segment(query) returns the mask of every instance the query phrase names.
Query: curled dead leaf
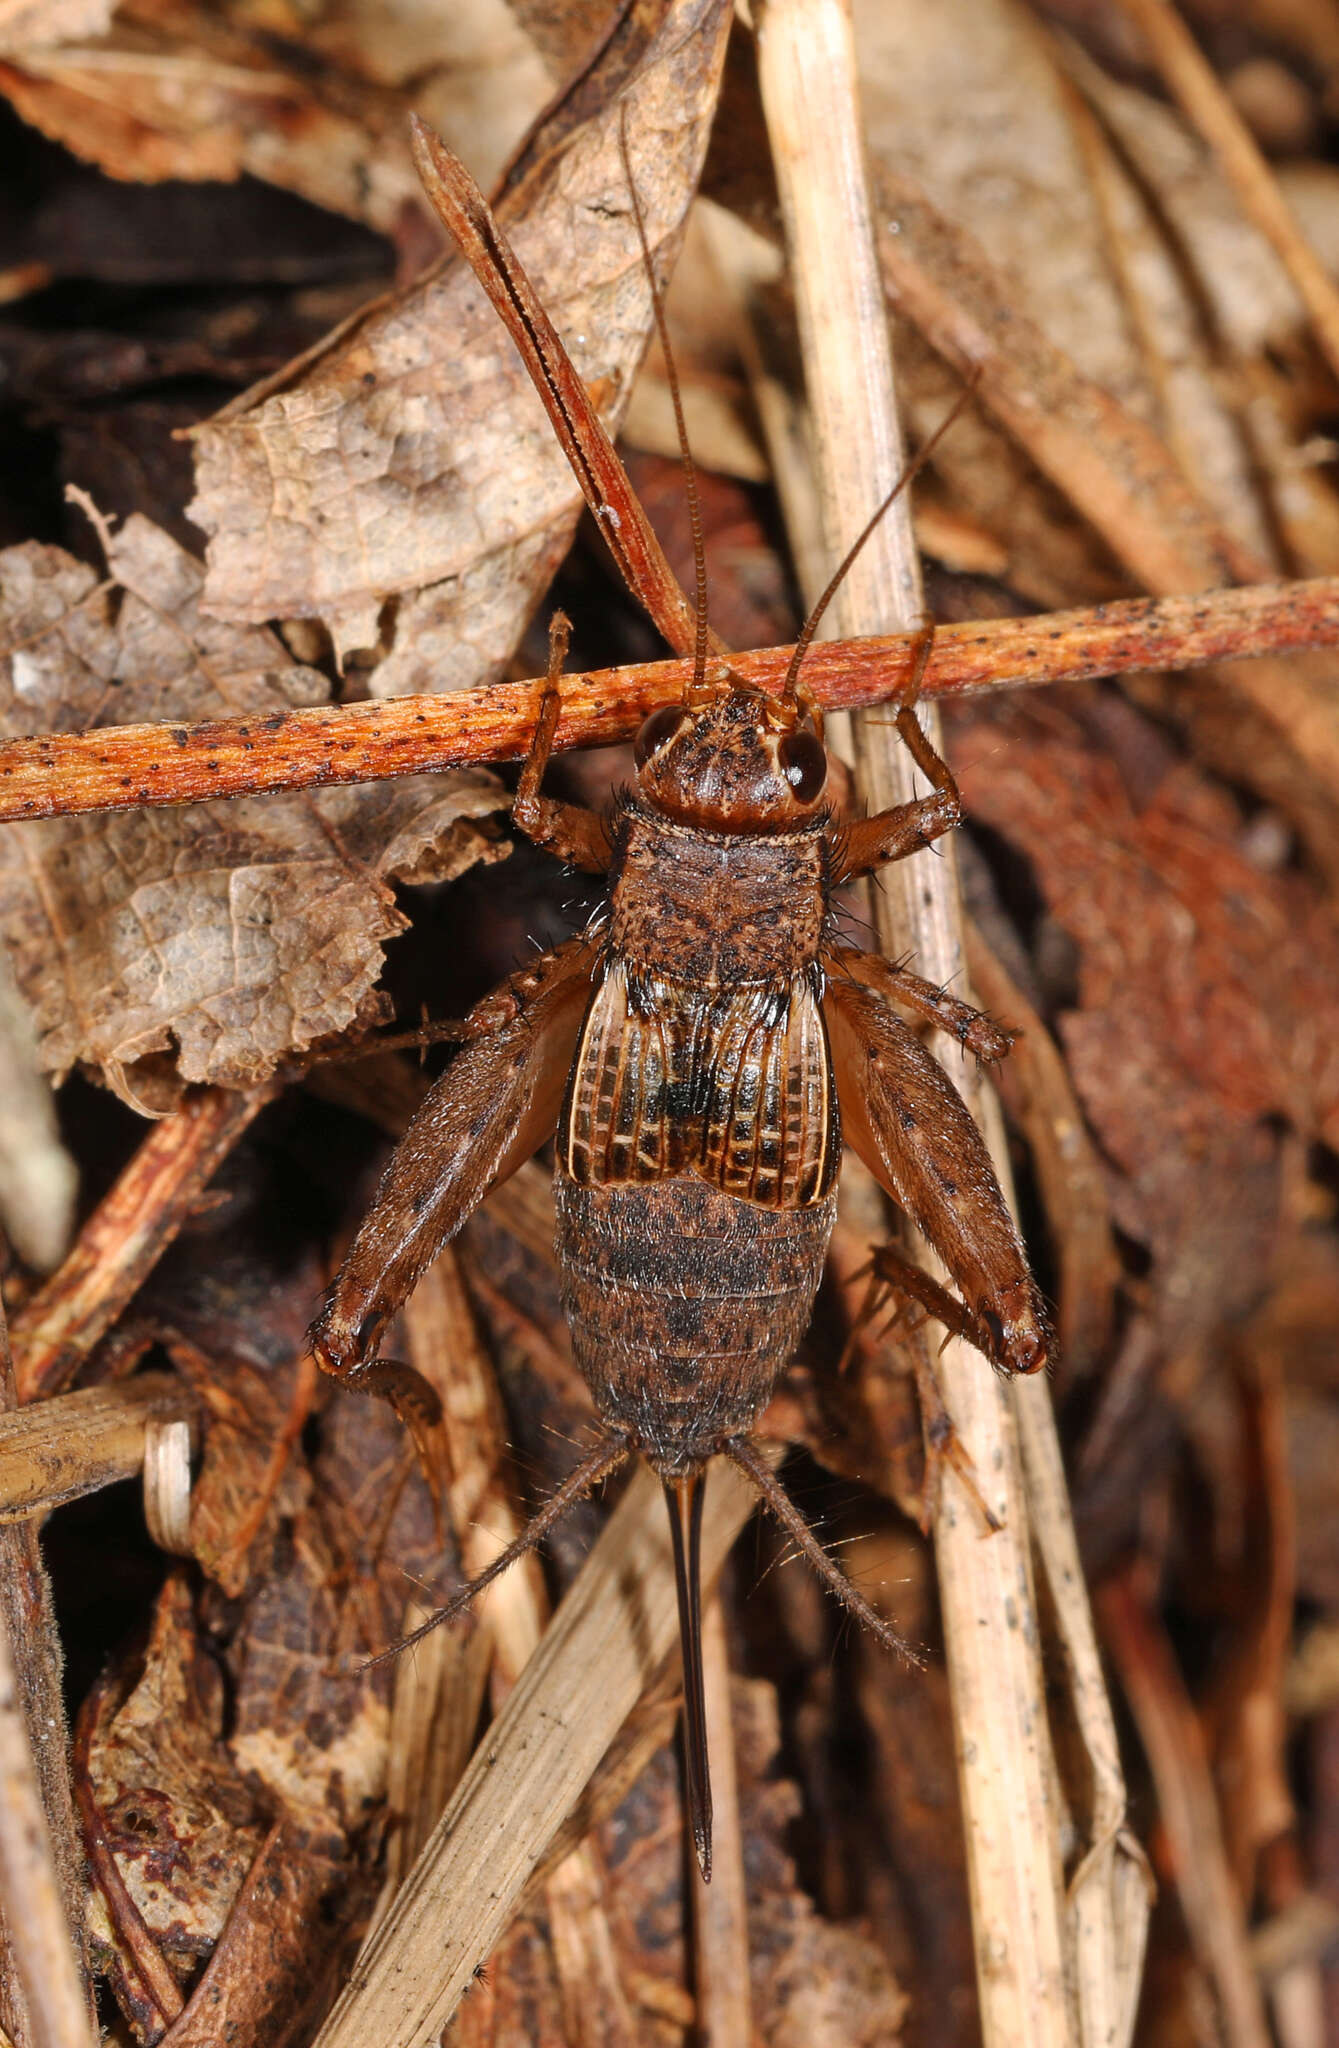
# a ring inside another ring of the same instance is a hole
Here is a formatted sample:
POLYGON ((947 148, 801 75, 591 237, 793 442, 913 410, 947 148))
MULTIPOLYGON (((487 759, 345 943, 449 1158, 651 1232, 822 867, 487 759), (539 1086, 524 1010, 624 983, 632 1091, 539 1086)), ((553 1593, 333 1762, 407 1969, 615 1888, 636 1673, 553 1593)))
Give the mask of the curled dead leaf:
MULTIPOLYGON (((49 1071, 91 1066, 131 1105, 154 1114, 172 1107, 186 1083, 254 1086, 288 1054, 375 1013, 383 942, 404 927, 391 880, 441 879, 505 850, 477 824, 506 800, 494 778, 472 772, 402 780, 371 799, 343 789, 277 802, 262 800, 7 830, 0 848, 0 919, 49 1071)), ((0 670, 0 723, 10 733, 242 710, 263 717, 328 697, 323 677, 294 665, 268 628, 221 625, 200 612, 201 565, 148 521, 135 516, 108 544, 114 587, 58 549, 27 545, 0 555, 0 617, 9 651, 0 670)))
POLYGON ((234 180, 247 173, 393 235, 420 205, 404 127, 411 103, 433 120, 491 177, 550 96, 553 81, 533 42, 500 0, 392 9, 364 0, 303 20, 301 39, 237 6, 124 7, 119 12, 106 0, 36 0, 0 17, 0 89, 25 120, 84 160, 123 180, 234 180))
MULTIPOLYGON (((198 493, 190 514, 210 536, 205 605, 215 615, 242 622, 293 616, 321 616, 342 652, 390 643, 371 685, 378 695, 468 687, 499 676, 570 541, 580 501, 573 477, 510 341, 464 263, 456 260, 372 311, 269 394, 232 409, 196 433, 198 493)), ((730 13, 720 0, 673 0, 634 77, 537 164, 499 208, 499 217, 611 430, 622 417, 651 324, 651 306, 617 143, 625 107, 638 191, 653 251, 662 265, 675 246, 705 151, 730 13)))

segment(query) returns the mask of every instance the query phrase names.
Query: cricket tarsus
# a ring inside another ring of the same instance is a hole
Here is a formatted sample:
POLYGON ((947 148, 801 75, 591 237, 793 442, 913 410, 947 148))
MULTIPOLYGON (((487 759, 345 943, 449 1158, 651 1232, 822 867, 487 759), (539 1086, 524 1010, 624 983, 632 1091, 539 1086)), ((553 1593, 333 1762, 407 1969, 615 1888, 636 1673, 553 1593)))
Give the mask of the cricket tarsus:
POLYGON ((703 1470, 664 1483, 672 1536, 684 1684, 684 1736, 687 1800, 695 1852, 704 1883, 710 1881, 712 1864, 712 1802, 709 1771, 701 1622, 701 1532, 705 1482, 703 1470))
MULTIPOLYGON (((548 1529, 569 1503, 627 1455, 641 1454, 662 1480, 670 1507, 684 1653, 688 1803, 699 1865, 710 1870, 711 1809, 701 1677, 698 1533, 703 1478, 713 1456, 730 1456, 848 1610, 892 1649, 912 1653, 825 1554, 752 1443, 752 1433, 809 1322, 833 1228, 843 1135, 940 1253, 956 1294, 926 1279, 920 1300, 1006 1372, 1033 1372, 1047 1361, 1043 1307, 980 1133, 949 1080, 891 1005, 907 1005, 991 1058, 1007 1050, 1008 1033, 913 976, 839 943, 832 901, 837 884, 919 850, 959 822, 954 778, 913 712, 934 635, 927 623, 898 703, 897 723, 931 793, 852 825, 833 820, 821 728, 798 675, 830 588, 803 631, 781 699, 716 676, 646 719, 634 750, 636 782, 604 815, 544 798, 540 785, 557 728, 566 621, 554 621, 549 673, 514 811, 517 825, 564 860, 610 876, 605 918, 499 993, 494 1031, 471 1038, 429 1094, 395 1153, 311 1335, 315 1357, 348 1385, 380 1389, 377 1354, 382 1334, 424 1268, 496 1183, 554 1135, 555 1251, 574 1352, 605 1437, 494 1567, 442 1612, 450 1616, 548 1529)), ((461 169, 421 130, 417 143, 444 212, 509 321, 582 478, 607 495, 616 460, 605 436, 586 445, 579 382, 522 274, 461 169)), ((649 582, 640 593, 671 643, 683 647, 687 603, 649 582)), ((914 1283, 889 1264, 884 1283, 914 1292, 914 1283)))
POLYGON ((588 808, 558 801, 541 795, 542 776, 552 750, 561 709, 560 679, 570 640, 570 622, 560 610, 550 620, 548 671, 535 734, 518 783, 512 811, 513 819, 533 842, 559 854, 568 864, 588 872, 607 873, 613 853, 603 817, 588 808))

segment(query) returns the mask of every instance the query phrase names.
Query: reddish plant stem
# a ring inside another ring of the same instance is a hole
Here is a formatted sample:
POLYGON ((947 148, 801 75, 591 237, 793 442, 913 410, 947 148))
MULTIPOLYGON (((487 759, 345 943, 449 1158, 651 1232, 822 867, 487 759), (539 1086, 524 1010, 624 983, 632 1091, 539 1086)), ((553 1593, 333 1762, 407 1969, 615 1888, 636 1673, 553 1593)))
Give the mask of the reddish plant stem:
MULTIPOLYGON (((121 727, 14 740, 0 745, 0 821, 175 804, 332 784, 364 782, 465 764, 523 758, 532 736, 542 683, 529 681, 460 693, 184 724, 121 727)), ((1137 600, 1033 617, 945 626, 938 632, 922 695, 944 697, 1150 669, 1179 669, 1339 642, 1339 577, 1207 591, 1196 596, 1137 600)), ((692 664, 681 659, 567 676, 556 744, 559 750, 628 740, 651 708, 680 699, 692 664)), ((869 707, 895 695, 911 657, 911 637, 893 635, 814 645, 805 661, 804 680, 827 708, 869 707)), ((781 689, 792 650, 782 647, 733 656, 730 668, 745 681, 775 693, 781 689)))
POLYGON ((57 1393, 65 1387, 95 1344, 106 1334, 176 1234, 219 1166, 274 1090, 273 1086, 244 1093, 219 1089, 199 1090, 173 1115, 156 1124, 118 1180, 85 1225, 63 1265, 13 1320, 11 1335, 17 1391, 21 1403, 57 1393))

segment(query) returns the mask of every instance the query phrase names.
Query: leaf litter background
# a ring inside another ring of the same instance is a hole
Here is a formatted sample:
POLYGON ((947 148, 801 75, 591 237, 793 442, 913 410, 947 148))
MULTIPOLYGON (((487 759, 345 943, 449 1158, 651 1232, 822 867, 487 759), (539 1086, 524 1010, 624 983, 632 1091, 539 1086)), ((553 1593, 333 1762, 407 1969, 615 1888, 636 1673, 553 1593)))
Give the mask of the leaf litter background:
MULTIPOLYGON (((626 87, 639 188, 664 259, 684 243, 670 312, 705 493, 716 630, 741 645, 790 636, 807 541, 782 542, 768 405, 802 406, 748 35, 735 28, 716 105, 722 7, 700 0, 608 18, 588 5, 245 7, 69 4, 0 9, 5 128, 0 519, 6 734, 456 687, 539 671, 549 604, 571 611, 582 665, 653 652, 653 636, 612 581, 511 345, 433 225, 411 174, 404 116, 420 110, 488 183, 678 562, 686 526, 647 303, 618 168, 613 95, 626 87)), ((1339 736, 1330 656, 990 701, 953 713, 978 988, 1027 1033, 1001 1076, 1035 1255, 1063 1336, 1056 1384, 1077 1518, 1124 1720, 1136 1822, 1160 1881, 1140 2041, 1339 2041, 1339 1397, 1335 1374, 1339 736)), ((414 1703, 412 1675, 347 1671, 474 1567, 478 1525, 501 1528, 566 1470, 584 1410, 558 1317, 538 1166, 490 1204, 407 1316, 406 1344, 458 1413, 447 1547, 392 1419, 310 1382, 301 1333, 421 1074, 387 1059, 315 1070, 264 1108, 200 1199, 158 1218, 165 1255, 77 1362, 81 1384, 170 1366, 204 1418, 186 1560, 154 1550, 124 1489, 57 1511, 43 1534, 58 1601, 102 2016, 120 2039, 307 2041, 388 1886, 407 1866, 542 1614, 599 1524, 588 1506, 483 1626, 442 1646, 436 1701, 414 1703)), ((939 419, 970 341, 986 396, 937 452, 916 508, 938 616, 978 617, 1339 566, 1334 383, 1285 275, 1169 97, 1121 7, 868 0, 856 24, 900 373, 913 433, 939 419)), ((484 774, 4 830, 0 917, 87 1214, 184 1089, 257 1087, 293 1052, 384 1016, 449 1015, 585 914, 578 883, 506 836, 504 788, 484 774)), ((942 1668, 908 1676, 844 1632, 764 1530, 739 1550, 727 1587, 756 2036, 769 2044, 973 2041, 972 1953, 942 1668)), ((685 2041, 697 2022, 668 1675, 636 1717, 598 1829, 527 1904, 449 2031, 453 2042, 685 2041)), ((787 1477, 907 1634, 934 1642, 933 1575, 920 1530, 921 1429, 898 1335, 863 1343, 837 1383, 850 1301, 835 1285, 777 1411, 802 1448, 787 1477)), ((1188 15, 1323 260, 1339 267, 1339 40, 1327 7, 1242 0, 1188 15)), ((14 1086, 0 1174, 17 1260, 5 1280, 19 1383, 70 1197, 42 1104, 14 1086)), ((596 800, 628 769, 607 755, 564 760, 554 779, 596 800)), ((30 2025, 5 1972, 0 2024, 21 2045, 30 2025)))

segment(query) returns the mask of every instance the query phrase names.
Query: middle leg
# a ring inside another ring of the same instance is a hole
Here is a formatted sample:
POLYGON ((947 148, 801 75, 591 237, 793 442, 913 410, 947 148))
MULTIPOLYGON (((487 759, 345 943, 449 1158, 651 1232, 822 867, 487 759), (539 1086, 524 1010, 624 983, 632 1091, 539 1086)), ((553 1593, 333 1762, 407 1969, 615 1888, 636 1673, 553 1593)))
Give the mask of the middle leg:
POLYGON ((983 1062, 992 1063, 1006 1057, 1017 1035, 990 1017, 904 967, 859 949, 839 947, 824 956, 824 964, 835 977, 850 979, 891 999, 936 1026, 983 1062))

